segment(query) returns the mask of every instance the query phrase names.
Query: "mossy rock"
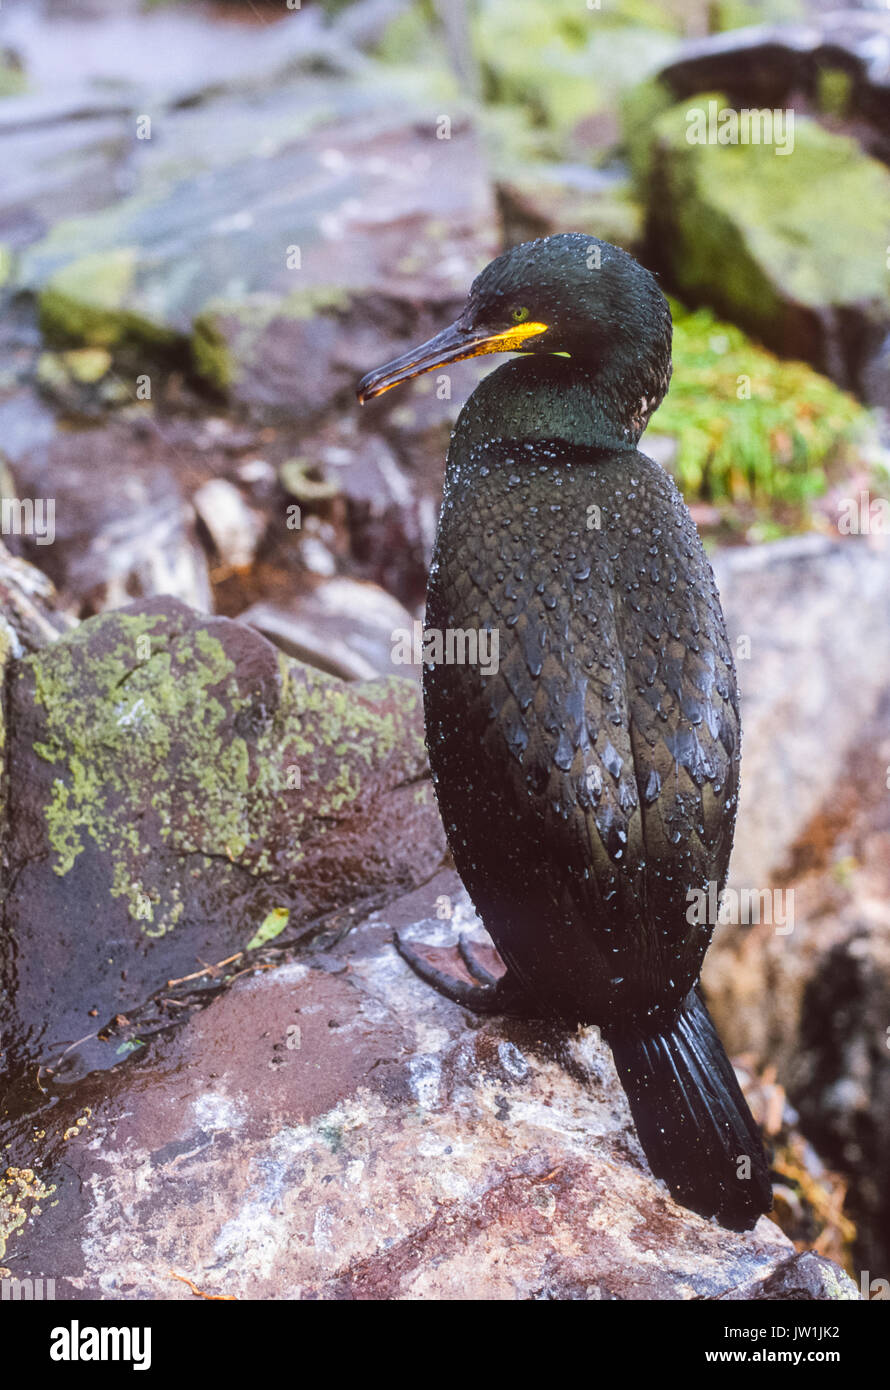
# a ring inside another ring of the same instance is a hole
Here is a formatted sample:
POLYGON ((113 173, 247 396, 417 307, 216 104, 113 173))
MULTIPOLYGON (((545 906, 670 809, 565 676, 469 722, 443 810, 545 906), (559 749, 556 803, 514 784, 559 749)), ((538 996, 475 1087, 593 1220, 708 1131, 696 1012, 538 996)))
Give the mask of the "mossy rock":
MULTIPOLYGON (((265 342, 291 327, 303 325, 315 332, 321 332, 320 320, 327 315, 346 312, 350 304, 349 293, 337 286, 330 285, 303 289, 278 298, 267 295, 252 295, 241 301, 213 300, 195 320, 191 340, 191 355, 195 372, 219 393, 227 393, 252 371, 262 368, 265 342)), ((295 375, 292 362, 287 369, 289 375, 295 375)))
POLYGON ((0 242, 0 291, 4 288, 12 278, 15 261, 13 251, 7 246, 0 242))
POLYGON ((0 99, 19 95, 26 91, 28 85, 27 76, 23 69, 18 55, 11 49, 0 48, 0 99))
MULTIPOLYGON (((826 131, 811 119, 795 119, 793 152, 785 156, 767 144, 689 144, 689 103, 683 103, 658 118, 653 133, 669 206, 665 214, 681 240, 670 252, 678 287, 687 291, 722 284, 729 301, 747 317, 759 313, 763 293, 773 283, 775 290, 811 307, 887 296, 890 288, 886 257, 887 229, 890 224, 890 171, 863 154, 854 140, 826 131), (734 268, 726 244, 742 253, 743 263, 734 268)), ((710 100, 724 108, 725 98, 709 93, 694 104, 705 111, 710 100)))
POLYGON ((806 6, 803 0, 712 0, 708 7, 709 27, 712 33, 723 32, 756 25, 787 23, 806 18, 806 6))
POLYGON ((60 268, 50 277, 38 296, 40 326, 49 344, 59 347, 81 346, 98 349, 115 348, 128 341, 158 347, 176 343, 178 335, 136 311, 131 305, 137 254, 136 248, 120 247, 81 257, 60 268))
POLYGON ((657 75, 640 82, 620 95, 618 106, 622 135, 623 151, 634 179, 640 201, 648 206, 651 200, 647 186, 655 156, 656 146, 653 133, 657 121, 676 104, 675 95, 657 75))
MULTIPOLYGON (((58 1040, 93 1034, 118 1013, 128 1015, 169 979, 190 975, 198 960, 221 961, 255 944, 272 912, 287 918, 290 939, 348 904, 380 900, 420 881, 445 844, 426 772, 421 709, 413 684, 394 677, 353 686, 286 658, 254 630, 228 620, 201 617, 173 599, 156 599, 93 618, 65 637, 17 663, 11 676, 9 785, 16 804, 5 923, 15 951, 2 980, 15 1003, 16 1021, 4 1036, 40 1039, 41 1056, 58 1040)), ((103 1052, 94 1034, 81 1052, 103 1052)))
MULTIPOLYGON (((547 157, 564 159, 575 131, 589 117, 608 112, 620 92, 637 84, 645 73, 655 70, 673 54, 678 42, 678 21, 661 7, 645 3, 592 9, 575 0, 531 0, 518 6, 510 0, 487 0, 477 8, 473 22, 474 47, 482 68, 485 96, 490 103, 508 106, 513 124, 543 133, 539 151, 547 157)), ((593 144, 582 135, 577 152, 589 155, 593 144)))
MULTIPOLYGON (((346 302, 360 304, 366 325, 390 314, 407 334, 420 305, 455 295, 487 258, 495 239, 495 208, 479 143, 459 104, 432 105, 424 71, 410 69, 413 94, 392 86, 387 74, 370 61, 353 84, 315 73, 246 104, 236 120, 227 106, 221 129, 208 114, 183 108, 164 116, 164 140, 145 142, 131 194, 104 208, 61 218, 17 256, 14 287, 35 298, 48 347, 55 350, 85 347, 109 350, 121 377, 155 366, 187 372, 190 365, 220 393, 236 383, 257 336, 264 338, 252 399, 294 415, 292 380, 310 372, 323 392, 328 384, 318 378, 318 338, 346 302), (340 233, 352 223, 355 207, 386 206, 387 219, 370 222, 362 233, 362 255, 351 255, 340 233), (443 110, 451 116, 450 138, 439 138, 437 120, 443 110), (269 347, 263 325, 274 322, 284 338, 269 347), (218 331, 222 319, 238 339, 233 343, 218 331), (405 179, 405 168, 416 168, 418 177, 405 179)), ((313 390, 306 402, 311 414, 330 406, 332 395, 313 390)), ((375 354, 374 335, 364 332, 364 351, 375 354)), ((332 346, 325 360, 339 359, 332 346)))
MULTIPOLYGON (((643 151, 638 137, 634 160, 641 194, 648 203, 648 237, 653 256, 673 289, 693 304, 707 304, 783 354, 808 360, 846 386, 857 386, 868 355, 876 350, 890 323, 890 278, 886 252, 890 211, 890 171, 863 153, 853 140, 829 132, 804 116, 794 119, 792 152, 781 155, 774 144, 689 143, 691 105, 686 101, 658 115, 649 127, 643 151)), ((727 106, 722 95, 704 94, 693 105, 702 112, 727 106)))

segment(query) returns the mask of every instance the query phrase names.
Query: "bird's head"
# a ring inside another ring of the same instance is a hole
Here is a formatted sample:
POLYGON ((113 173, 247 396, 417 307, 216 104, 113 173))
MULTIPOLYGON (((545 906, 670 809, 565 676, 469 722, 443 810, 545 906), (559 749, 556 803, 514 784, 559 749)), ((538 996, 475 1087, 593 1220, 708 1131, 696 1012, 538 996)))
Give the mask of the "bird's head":
POLYGON ((519 245, 496 258, 473 281, 464 309, 455 323, 413 351, 367 374, 358 385, 358 396, 362 404, 403 381, 438 367, 483 354, 506 352, 565 355, 579 363, 613 395, 626 397, 628 403, 646 400, 644 415, 652 412, 665 394, 670 376, 671 322, 669 307, 653 276, 623 250, 583 233, 563 233, 519 245))

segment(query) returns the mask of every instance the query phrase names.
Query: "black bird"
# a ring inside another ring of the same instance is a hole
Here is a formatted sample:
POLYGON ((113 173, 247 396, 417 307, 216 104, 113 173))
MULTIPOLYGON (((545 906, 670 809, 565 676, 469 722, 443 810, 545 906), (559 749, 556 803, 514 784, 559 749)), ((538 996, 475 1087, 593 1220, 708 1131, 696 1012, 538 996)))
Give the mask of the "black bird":
POLYGON ((650 1166, 682 1204, 733 1229, 749 1229, 771 1205, 771 1184, 759 1134, 699 990, 699 974, 714 924, 698 920, 696 889, 713 899, 724 887, 736 815, 740 744, 737 682, 715 582, 694 523, 672 479, 636 445, 670 384, 672 327, 669 306, 651 274, 620 248, 574 232, 529 242, 500 255, 475 280, 458 321, 421 347, 362 378, 361 403, 422 372, 482 353, 521 351, 482 382, 460 414, 449 451, 443 501, 428 587, 426 629, 496 632, 499 645, 497 674, 484 675, 479 665, 425 662, 423 678, 427 744, 440 810, 457 869, 507 968, 497 980, 461 945, 474 986, 438 970, 402 942, 399 949, 423 978, 469 1009, 599 1025, 612 1050, 650 1166))

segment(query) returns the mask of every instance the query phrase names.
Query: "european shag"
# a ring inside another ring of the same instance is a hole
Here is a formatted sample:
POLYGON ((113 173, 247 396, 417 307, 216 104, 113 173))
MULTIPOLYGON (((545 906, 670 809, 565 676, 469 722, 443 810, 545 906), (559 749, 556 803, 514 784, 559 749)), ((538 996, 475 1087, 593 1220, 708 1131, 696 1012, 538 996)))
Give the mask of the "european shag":
POLYGON ((671 311, 653 276, 620 248, 574 232, 532 241, 499 255, 474 281, 458 321, 421 347, 365 376, 358 389, 362 403, 425 371, 487 352, 521 352, 485 378, 460 413, 450 449, 427 598, 426 629, 498 631, 498 671, 485 675, 478 665, 427 663, 422 671, 427 744, 437 798, 456 867, 507 969, 496 979, 462 946, 474 986, 438 970, 403 942, 399 949, 422 977, 465 1008, 598 1025, 610 1045, 649 1164, 680 1203, 733 1229, 750 1229, 771 1204, 771 1184, 761 1139, 697 985, 714 924, 700 920, 694 903, 723 889, 733 838, 741 754, 737 680, 715 581, 692 518, 670 476, 636 446, 668 388, 671 372, 671 311))

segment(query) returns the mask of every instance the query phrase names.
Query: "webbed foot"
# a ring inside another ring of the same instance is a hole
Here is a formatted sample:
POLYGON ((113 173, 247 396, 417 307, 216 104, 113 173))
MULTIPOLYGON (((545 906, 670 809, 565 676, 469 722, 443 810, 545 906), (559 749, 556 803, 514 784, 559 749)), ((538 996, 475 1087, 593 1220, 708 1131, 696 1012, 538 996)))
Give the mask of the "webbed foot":
POLYGON ((459 937, 458 950, 468 971, 478 983, 473 984, 437 967, 405 941, 395 932, 393 941, 399 953, 418 976, 444 996, 463 1007, 480 1014, 526 1013, 521 989, 508 972, 499 977, 494 975, 475 957, 463 936, 459 937))
POLYGON ((465 934, 461 933, 458 940, 458 951, 469 972, 478 983, 490 987, 496 987, 505 976, 497 976, 487 969, 475 955, 465 934))

